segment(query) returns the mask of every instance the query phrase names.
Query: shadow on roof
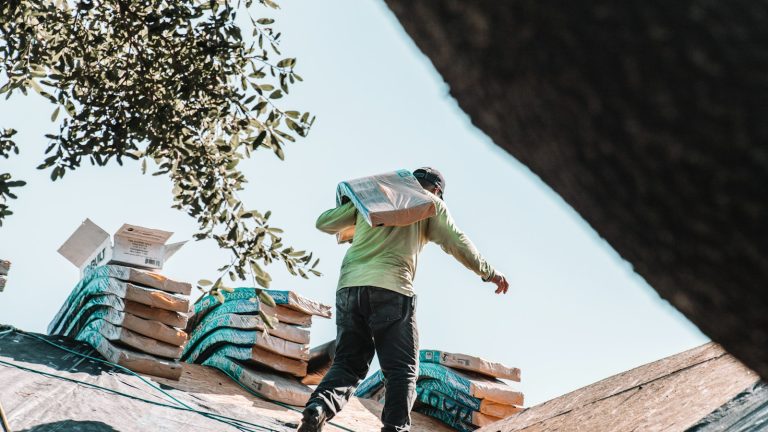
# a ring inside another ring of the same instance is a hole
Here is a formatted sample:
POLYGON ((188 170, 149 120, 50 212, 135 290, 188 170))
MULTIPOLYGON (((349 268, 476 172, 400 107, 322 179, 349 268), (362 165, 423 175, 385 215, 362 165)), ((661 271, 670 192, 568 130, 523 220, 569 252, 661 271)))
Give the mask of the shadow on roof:
MULTIPOLYGON (((75 371, 97 376, 103 373, 116 372, 114 368, 102 363, 87 359, 77 355, 67 352, 48 344, 43 343, 32 336, 16 331, 4 332, 14 328, 8 326, 0 325, 0 357, 7 357, 20 362, 39 364, 61 371, 75 371)), ((55 336, 46 336, 45 339, 62 346, 70 350, 98 358, 102 357, 88 345, 65 337, 55 336)))
POLYGON ((83 421, 66 420, 56 422, 34 426, 34 427, 20 431, 18 432, 61 432, 65 431, 72 432, 120 432, 109 425, 99 421, 83 421))

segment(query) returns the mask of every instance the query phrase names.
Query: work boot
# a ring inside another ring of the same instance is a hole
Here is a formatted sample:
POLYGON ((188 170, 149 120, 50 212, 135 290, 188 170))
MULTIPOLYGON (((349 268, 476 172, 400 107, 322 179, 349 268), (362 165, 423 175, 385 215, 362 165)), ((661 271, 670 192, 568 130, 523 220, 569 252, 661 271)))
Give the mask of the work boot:
POLYGON ((327 416, 323 407, 321 404, 313 403, 305 407, 302 420, 298 427, 297 432, 320 432, 325 424, 327 416))

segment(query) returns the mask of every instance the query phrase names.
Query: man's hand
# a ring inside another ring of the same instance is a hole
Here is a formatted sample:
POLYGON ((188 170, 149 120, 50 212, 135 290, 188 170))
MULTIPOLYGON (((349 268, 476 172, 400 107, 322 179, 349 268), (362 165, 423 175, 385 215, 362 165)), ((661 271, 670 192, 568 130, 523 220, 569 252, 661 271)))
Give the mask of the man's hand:
POLYGON ((501 273, 497 273, 489 282, 496 284, 497 288, 495 291, 496 294, 506 294, 509 288, 509 284, 505 276, 501 273))

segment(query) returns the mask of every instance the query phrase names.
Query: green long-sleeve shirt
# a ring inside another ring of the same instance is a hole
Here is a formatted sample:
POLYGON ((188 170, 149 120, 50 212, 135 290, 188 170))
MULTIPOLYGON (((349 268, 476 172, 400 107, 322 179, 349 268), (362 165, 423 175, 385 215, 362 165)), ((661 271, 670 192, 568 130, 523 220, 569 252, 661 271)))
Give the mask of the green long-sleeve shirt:
POLYGON ((395 291, 408 296, 413 296, 413 281, 416 270, 418 254, 430 240, 435 243, 469 269, 485 279, 495 275, 495 271, 480 254, 467 236, 457 227, 442 200, 431 194, 436 206, 436 215, 410 225, 401 227, 371 227, 359 213, 351 202, 329 210, 320 215, 316 223, 317 229, 333 235, 355 224, 355 232, 352 244, 345 255, 338 284, 338 289, 353 286, 375 286, 395 291))

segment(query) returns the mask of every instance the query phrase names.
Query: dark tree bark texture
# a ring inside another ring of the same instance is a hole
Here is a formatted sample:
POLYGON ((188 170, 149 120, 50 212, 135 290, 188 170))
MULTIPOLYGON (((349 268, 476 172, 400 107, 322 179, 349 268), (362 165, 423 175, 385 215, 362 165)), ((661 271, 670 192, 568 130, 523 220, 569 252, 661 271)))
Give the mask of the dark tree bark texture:
POLYGON ((385 0, 410 35, 449 84, 451 92, 473 123, 550 185, 608 241, 659 292, 705 332, 755 371, 768 378, 768 142, 768 0, 711 1, 707 0, 550 1, 546 0, 385 0))

